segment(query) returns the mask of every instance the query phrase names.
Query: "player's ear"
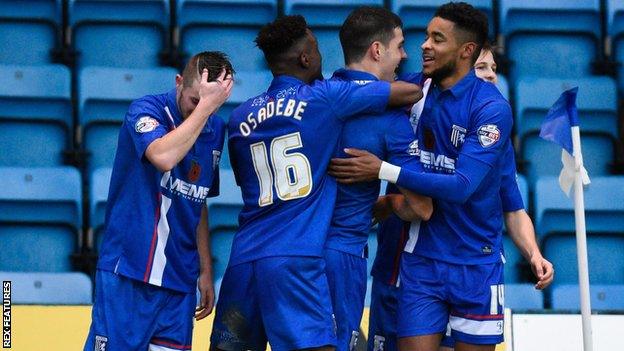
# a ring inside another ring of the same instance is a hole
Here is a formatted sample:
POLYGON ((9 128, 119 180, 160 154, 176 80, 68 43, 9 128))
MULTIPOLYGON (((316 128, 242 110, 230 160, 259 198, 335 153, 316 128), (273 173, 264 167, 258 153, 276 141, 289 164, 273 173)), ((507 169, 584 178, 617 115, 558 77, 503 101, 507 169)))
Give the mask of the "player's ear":
POLYGON ((463 59, 470 59, 475 51, 477 47, 476 43, 472 42, 468 42, 464 44, 463 44, 461 49, 460 56, 463 59))
POLYGON ((306 69, 310 67, 311 64, 309 55, 304 51, 302 51, 299 56, 299 63, 301 66, 302 67, 306 69))
POLYGON ((175 78, 176 87, 181 87, 183 84, 183 79, 182 75, 178 74, 177 74, 175 78))
POLYGON ((385 48, 383 47, 382 43, 378 41, 375 41, 370 45, 369 50, 370 55, 373 60, 378 61, 381 57, 385 48))

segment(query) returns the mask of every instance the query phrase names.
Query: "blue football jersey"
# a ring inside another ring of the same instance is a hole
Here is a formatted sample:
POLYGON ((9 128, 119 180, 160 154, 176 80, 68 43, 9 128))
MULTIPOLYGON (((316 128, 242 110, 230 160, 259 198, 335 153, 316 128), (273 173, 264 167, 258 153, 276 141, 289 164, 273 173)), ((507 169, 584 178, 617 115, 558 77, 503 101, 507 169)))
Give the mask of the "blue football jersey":
MULTIPOLYGON (((404 165, 409 162, 418 162, 410 146, 414 141, 414 134, 408 119, 408 111, 404 109, 392 109, 380 114, 361 114, 345 123, 339 145, 338 157, 349 157, 343 152, 344 148, 355 148, 369 151, 380 158, 396 165, 404 165)), ((334 212, 325 247, 355 255, 364 256, 372 219, 372 208, 379 194, 380 188, 380 180, 349 185, 339 184, 334 212)), ((378 80, 373 74, 360 71, 341 69, 334 73, 333 80, 369 82, 378 80)))
POLYGON ((228 124, 229 136, 228 143, 230 158, 237 182, 241 188, 244 206, 239 216, 239 228, 234 238, 229 266, 271 256, 314 256, 321 257, 334 207, 336 192, 336 181, 326 174, 329 161, 335 152, 345 119, 364 112, 379 113, 384 111, 389 98, 390 86, 388 82, 369 82, 319 81, 309 85, 291 76, 276 76, 267 92, 250 99, 234 110, 228 124))
POLYGON ((121 275, 151 284, 185 292, 194 292, 199 269, 196 241, 196 230, 206 198, 218 195, 218 165, 225 137, 225 123, 216 115, 211 116, 191 150, 171 171, 162 173, 147 160, 145 152, 150 143, 171 131, 183 121, 176 103, 176 89, 165 94, 144 96, 131 104, 121 127, 111 180, 106 213, 106 227, 98 264, 99 269, 116 272, 121 275))
MULTIPOLYGON (((472 71, 450 89, 441 91, 437 85, 432 84, 427 95, 423 111, 416 130, 417 152, 425 172, 419 175, 414 172, 401 172, 396 184, 433 198, 435 211, 429 221, 413 223, 405 250, 430 258, 457 264, 493 263, 501 260, 502 244, 502 202, 500 194, 502 173, 506 161, 504 155, 509 146, 512 123, 511 108, 494 85, 479 79, 472 71), (476 177, 473 183, 470 175, 483 173, 483 177, 476 177)), ((417 81, 421 80, 421 75, 415 75, 417 81)))

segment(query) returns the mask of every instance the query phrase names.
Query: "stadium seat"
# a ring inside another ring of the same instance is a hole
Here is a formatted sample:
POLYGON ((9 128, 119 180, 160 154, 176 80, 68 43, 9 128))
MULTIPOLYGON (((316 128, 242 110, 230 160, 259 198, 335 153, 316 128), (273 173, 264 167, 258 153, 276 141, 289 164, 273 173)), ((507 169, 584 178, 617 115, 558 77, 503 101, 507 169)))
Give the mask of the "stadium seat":
POLYGON ((573 87, 578 87, 577 104, 579 115, 580 130, 585 133, 590 132, 604 134, 614 139, 618 139, 617 126, 618 115, 617 110, 617 90, 615 81, 608 77, 590 77, 575 79, 533 78, 529 77, 518 80, 515 97, 516 105, 515 122, 516 134, 520 136, 521 142, 527 135, 539 133, 541 124, 551 107, 563 92, 573 87))
MULTIPOLYGON (((539 177, 548 176, 558 176, 562 168, 561 155, 562 150, 560 146, 551 142, 541 139, 536 133, 525 138, 521 146, 521 158, 525 160, 526 165, 525 173, 532 189, 536 181, 539 177)), ((590 175, 597 176, 601 176, 608 175, 615 156, 614 144, 611 138, 607 137, 603 134, 587 133, 581 132, 581 143, 584 165, 590 175)))
MULTIPOLYGON (((608 285, 598 284, 590 285, 590 302, 592 310, 624 310, 624 284, 608 285)), ((557 309, 580 310, 580 295, 579 286, 575 284, 564 284, 553 287, 552 292, 552 308, 557 309)))
POLYGON ((177 0, 177 15, 180 38, 180 48, 187 57, 202 51, 218 50, 228 54, 235 70, 239 72, 267 69, 261 50, 256 47, 254 41, 260 28, 266 23, 274 20, 277 15, 277 0, 177 0))
MULTIPOLYGON (((505 307, 514 310, 523 310, 536 309, 540 310, 543 309, 544 303, 544 299, 542 291, 535 289, 534 284, 509 284, 505 283, 505 290, 504 303, 505 307)), ((505 279, 507 282, 507 278, 505 275, 505 279)))
MULTIPOLYGON (((448 2, 447 0, 421 0, 417 1, 411 0, 390 0, 390 10, 399 15, 403 22, 403 29, 405 40, 405 49, 408 55, 408 60, 403 63, 402 68, 402 72, 418 72, 422 70, 422 53, 421 46, 424 41, 427 26, 438 7, 448 2)), ((493 9, 491 0, 468 0, 467 2, 487 14, 489 19, 489 31, 491 38, 495 37, 494 30, 493 9)))
POLYGON ((112 168, 98 168, 93 172, 91 179, 89 192, 90 196, 90 217, 89 219, 91 232, 89 242, 92 245, 99 251, 101 244, 105 222, 105 215, 109 188, 112 171, 112 168))
POLYGON ((0 270, 17 271, 46 271, 55 272, 71 270, 69 255, 75 252, 77 246, 78 230, 82 225, 81 209, 82 205, 81 178, 78 170, 70 167, 46 168, 24 168, 2 167, 0 171, 0 178, 4 179, 5 185, 4 190, 0 196, 0 266, 0 270))
MULTIPOLYGON (((624 235, 620 234, 602 234, 588 233, 587 238, 589 277, 591 284, 624 284, 624 235)), ((566 284, 578 284, 578 269, 576 245, 576 239, 574 233, 569 233, 565 234, 552 234, 545 238, 543 242, 543 253, 553 264, 556 270, 555 285, 566 284)))
POLYGON ((618 71, 618 81, 620 90, 624 92, 624 14, 624 3, 620 0, 606 0, 607 12, 607 32, 611 40, 612 54, 615 61, 619 62, 618 71))
POLYGON ((506 78, 503 76, 499 74, 498 77, 498 81, 496 85, 503 96, 508 100, 510 99, 509 91, 510 91, 508 83, 506 78))
POLYGON ((20 0, 1 0, 0 5, 0 44, 0 64, 33 65, 52 63, 52 51, 60 46, 62 21, 61 6, 61 0, 32 0, 26 3, 20 0))
POLYGON ((383 6, 383 0, 284 0, 285 12, 286 15, 299 14, 304 16, 308 24, 318 39, 319 47, 323 60, 323 72, 333 71, 344 66, 344 57, 339 38, 339 32, 340 28, 350 12, 355 9, 361 6, 383 6))
POLYGON ((93 289, 91 279, 86 274, 77 272, 56 273, 24 272, 8 272, 4 271, 0 273, 0 279, 4 281, 11 281, 12 294, 11 299, 14 304, 42 304, 47 305, 70 304, 92 304, 92 293, 93 289))
MULTIPOLYGON (((584 190, 584 199, 587 231, 591 233, 624 233, 624 176, 592 177, 590 172, 591 184, 584 190)), ((536 232, 540 238, 551 233, 564 232, 573 233, 575 229, 573 198, 567 198, 560 188, 557 177, 544 177, 537 180, 535 191, 535 220, 536 232)))
POLYGON ((112 167, 118 139, 119 128, 132 101, 145 95, 164 93, 174 88, 176 71, 174 68, 132 69, 97 67, 89 67, 81 70, 79 78, 79 121, 82 132, 82 148, 91 153, 88 163, 88 174, 98 167, 112 167))
POLYGON ((238 215, 243 205, 240 189, 236 184, 233 171, 220 169, 220 196, 207 199, 211 237, 211 247, 213 258, 213 268, 215 280, 221 277, 225 271, 229 260, 232 243, 235 234, 238 227, 238 215))
POLYGON ((63 151, 71 146, 73 124, 72 119, 71 88, 70 70, 61 65, 19 66, 6 65, 0 67, 0 130, 0 143, 3 147, 0 157, 0 166, 12 166, 37 167, 58 166, 63 164, 63 151))
POLYGON ((160 63, 160 54, 168 47, 170 18, 169 11, 169 1, 163 0, 129 0, 125 1, 75 0, 69 0, 68 7, 68 21, 72 31, 71 40, 71 45, 77 52, 77 67, 97 66, 131 67, 135 68, 148 67, 157 67, 160 63))
POLYGON ((505 38, 506 53, 512 63, 510 71, 510 81, 514 84, 522 76, 579 78, 590 75, 592 62, 597 56, 599 51, 601 32, 600 0, 578 0, 574 1, 562 0, 543 1, 539 0, 500 0, 500 29, 505 38))
MULTIPOLYGON (((506 283, 519 283, 525 280, 524 271, 528 266, 523 257, 513 242, 506 229, 503 235, 503 243, 505 262, 505 270, 504 275, 506 283)), ((528 186, 525 178, 520 174, 518 174, 516 179, 521 196, 526 209, 528 210, 528 186)))

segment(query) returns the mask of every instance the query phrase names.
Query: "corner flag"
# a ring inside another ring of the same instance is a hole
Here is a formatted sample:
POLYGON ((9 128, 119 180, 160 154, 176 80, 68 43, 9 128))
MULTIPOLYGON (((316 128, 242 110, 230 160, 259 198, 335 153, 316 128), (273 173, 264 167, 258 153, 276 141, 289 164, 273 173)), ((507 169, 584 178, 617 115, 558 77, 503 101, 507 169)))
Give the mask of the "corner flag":
MULTIPOLYGON (((583 185, 588 185, 590 180, 586 170, 582 164, 582 156, 579 148, 578 155, 574 155, 573 140, 574 129, 578 130, 578 113, 576 105, 576 101, 578 86, 563 92, 559 98, 548 112, 541 126, 540 137, 546 140, 558 144, 563 148, 562 153, 562 158, 563 168, 559 177, 559 183, 561 188, 569 198, 571 188, 574 182, 575 172, 577 168, 580 170, 583 185), (577 157, 579 162, 574 162, 577 157)), ((579 135, 579 145, 580 147, 580 133, 579 135)))

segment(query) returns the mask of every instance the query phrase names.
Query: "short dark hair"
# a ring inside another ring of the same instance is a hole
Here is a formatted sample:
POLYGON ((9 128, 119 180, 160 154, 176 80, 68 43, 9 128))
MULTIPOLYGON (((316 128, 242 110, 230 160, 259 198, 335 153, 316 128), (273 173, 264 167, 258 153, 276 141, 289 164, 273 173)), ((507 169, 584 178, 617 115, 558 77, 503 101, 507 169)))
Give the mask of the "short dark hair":
POLYGON ((358 8, 351 12, 341 27, 339 35, 344 55, 345 64, 350 64, 354 62, 359 62, 364 56, 366 51, 373 42, 378 41, 387 46, 393 37, 395 28, 402 28, 403 24, 399 16, 384 8, 378 7, 365 6, 358 8))
POLYGON ((278 18, 274 21, 267 24, 261 28, 254 42, 263 52, 269 66, 271 66, 277 61, 286 53, 298 42, 305 37, 308 27, 305 18, 300 15, 292 15, 278 18))
POLYGON ((450 2, 439 7, 434 16, 448 20, 454 23, 456 28, 468 35, 459 39, 464 43, 471 41, 475 42, 477 47, 473 56, 473 65, 477 59, 483 46, 487 39, 488 33, 488 18, 483 12, 464 2, 450 2))
POLYGON ((195 55, 189 60, 182 73, 183 79, 183 85, 186 87, 192 86, 193 82, 196 78, 199 79, 204 69, 208 69, 208 81, 213 81, 217 79, 223 69, 226 69, 226 75, 233 75, 235 72, 229 59, 225 53, 217 51, 205 51, 195 55))

